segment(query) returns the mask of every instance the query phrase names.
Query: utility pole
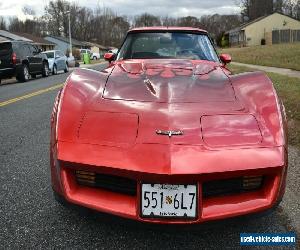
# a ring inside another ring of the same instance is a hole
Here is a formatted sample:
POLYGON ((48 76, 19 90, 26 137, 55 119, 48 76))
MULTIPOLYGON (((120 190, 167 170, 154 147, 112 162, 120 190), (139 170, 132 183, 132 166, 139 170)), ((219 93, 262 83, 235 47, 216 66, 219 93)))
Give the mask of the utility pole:
POLYGON ((71 30, 71 19, 70 14, 71 16, 71 11, 68 11, 67 14, 68 14, 69 24, 69 47, 70 45, 69 49, 70 51, 69 53, 69 57, 72 57, 72 45, 71 30))

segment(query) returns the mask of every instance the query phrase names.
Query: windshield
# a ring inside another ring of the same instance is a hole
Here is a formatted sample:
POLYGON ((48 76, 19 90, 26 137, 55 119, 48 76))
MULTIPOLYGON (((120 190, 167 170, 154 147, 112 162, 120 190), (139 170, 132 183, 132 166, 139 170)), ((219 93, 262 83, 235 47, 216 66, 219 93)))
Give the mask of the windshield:
POLYGON ((47 52, 45 53, 49 59, 55 58, 54 57, 54 52, 47 52))
POLYGON ((133 33, 128 35, 118 55, 118 59, 153 59, 160 58, 183 59, 199 60, 218 61, 217 55, 212 45, 210 40, 207 35, 203 34, 186 33, 174 32, 167 33, 159 32, 150 32, 148 33, 133 33))

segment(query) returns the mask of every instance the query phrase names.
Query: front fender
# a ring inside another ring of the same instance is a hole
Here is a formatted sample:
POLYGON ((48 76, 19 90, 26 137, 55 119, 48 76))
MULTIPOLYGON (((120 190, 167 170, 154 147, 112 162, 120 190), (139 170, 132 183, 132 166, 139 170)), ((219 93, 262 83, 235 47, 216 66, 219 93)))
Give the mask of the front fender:
POLYGON ((253 114, 256 118, 260 127, 264 142, 265 145, 274 146, 286 146, 287 143, 285 134, 285 127, 284 125, 285 119, 283 116, 281 105, 275 89, 272 82, 265 73, 261 72, 253 72, 251 73, 246 73, 230 76, 230 79, 236 95, 237 99, 241 100, 244 104, 249 113, 253 114))
POLYGON ((62 92, 60 99, 60 103, 58 111, 57 128, 57 140, 66 141, 70 142, 76 140, 77 132, 84 115, 88 108, 91 102, 96 98, 101 98, 102 93, 108 77, 110 72, 109 70, 105 70, 101 72, 96 71, 92 70, 82 69, 78 69, 71 74, 67 80, 62 92))

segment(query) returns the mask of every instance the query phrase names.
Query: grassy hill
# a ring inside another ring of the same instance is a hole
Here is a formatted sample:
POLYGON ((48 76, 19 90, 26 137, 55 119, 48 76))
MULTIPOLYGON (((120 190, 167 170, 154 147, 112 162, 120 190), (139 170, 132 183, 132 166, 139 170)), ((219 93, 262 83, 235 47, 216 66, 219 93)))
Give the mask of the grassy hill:
POLYGON ((258 65, 278 67, 283 68, 287 68, 296 70, 300 70, 300 43, 291 43, 287 44, 271 45, 238 48, 221 49, 220 53, 227 53, 231 55, 234 62, 238 62, 258 65))

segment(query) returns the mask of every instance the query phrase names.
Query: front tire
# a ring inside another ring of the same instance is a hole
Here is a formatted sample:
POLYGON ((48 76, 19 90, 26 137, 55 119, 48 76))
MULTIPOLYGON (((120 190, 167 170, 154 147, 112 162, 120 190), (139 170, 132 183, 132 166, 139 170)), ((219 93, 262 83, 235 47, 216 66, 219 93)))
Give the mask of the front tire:
POLYGON ((68 64, 66 63, 64 71, 66 74, 69 70, 68 64))
POLYGON ((28 81, 30 77, 29 70, 28 66, 26 64, 22 64, 21 70, 19 74, 16 76, 18 77, 16 77, 19 82, 26 82, 28 81))
POLYGON ((97 57, 95 56, 94 55, 93 60, 97 60, 97 57))
POLYGON ((55 64, 53 67, 53 75, 57 75, 57 66, 55 64))
POLYGON ((56 201, 61 204, 65 206, 68 205, 68 204, 64 197, 56 192, 56 191, 53 190, 53 196, 56 201))
POLYGON ((49 67, 47 63, 45 63, 43 64, 42 75, 44 77, 48 77, 49 75, 49 67))

